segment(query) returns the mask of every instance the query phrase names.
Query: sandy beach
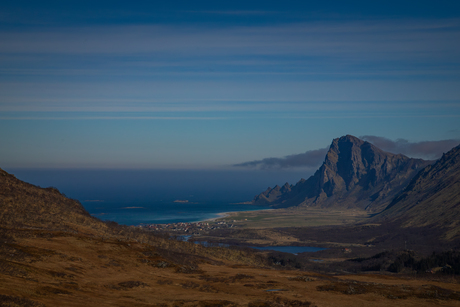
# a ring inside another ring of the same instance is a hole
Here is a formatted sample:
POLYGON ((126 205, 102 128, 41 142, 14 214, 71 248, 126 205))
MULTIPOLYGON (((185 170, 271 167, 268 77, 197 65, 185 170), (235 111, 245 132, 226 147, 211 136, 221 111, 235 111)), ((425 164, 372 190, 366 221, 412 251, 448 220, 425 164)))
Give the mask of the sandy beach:
MULTIPOLYGON (((221 212, 216 214, 217 216, 212 218, 206 219, 199 222, 213 222, 219 219, 228 217, 237 212, 221 212)), ((236 211, 239 212, 241 211, 236 211)))
POLYGON ((223 212, 215 214, 217 215, 217 217, 206 219, 200 222, 213 222, 219 219, 226 218, 238 215, 239 214, 249 212, 253 213, 259 211, 276 210, 274 209, 262 209, 258 210, 240 211, 223 212))

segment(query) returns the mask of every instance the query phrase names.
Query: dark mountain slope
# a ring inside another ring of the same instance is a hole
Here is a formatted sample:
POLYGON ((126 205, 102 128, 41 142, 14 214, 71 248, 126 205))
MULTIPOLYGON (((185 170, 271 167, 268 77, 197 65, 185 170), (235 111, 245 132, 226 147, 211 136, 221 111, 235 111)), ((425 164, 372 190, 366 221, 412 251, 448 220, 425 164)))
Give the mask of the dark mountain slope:
POLYGON ((261 203, 265 203, 263 202, 270 203, 275 201, 280 197, 290 192, 291 192, 292 185, 288 184, 290 183, 286 183, 281 187, 277 185, 273 188, 269 188, 265 191, 255 197, 254 202, 261 203))
POLYGON ((256 196, 253 202, 257 204, 270 204, 274 207, 307 206, 343 208, 358 208, 376 212, 380 211, 388 205, 394 196, 404 188, 417 173, 421 169, 432 162, 419 159, 412 159, 400 154, 396 155, 383 151, 371 144, 349 135, 333 140, 324 162, 314 175, 307 180, 302 179, 294 186, 285 185, 282 189, 278 187, 256 196))
POLYGON ((67 198, 54 188, 41 188, 31 184, 22 181, 10 174, 0 169, 0 224, 2 227, 19 228, 36 228, 54 230, 93 232, 103 231, 107 230, 107 225, 89 214, 78 201, 67 198))
POLYGON ((376 218, 380 220, 389 220, 400 221, 403 226, 413 226, 417 227, 434 225, 441 226, 451 229, 448 235, 452 236, 460 234, 460 144, 447 153, 433 165, 428 166, 415 176, 406 189, 392 201, 386 209, 380 214, 376 218))

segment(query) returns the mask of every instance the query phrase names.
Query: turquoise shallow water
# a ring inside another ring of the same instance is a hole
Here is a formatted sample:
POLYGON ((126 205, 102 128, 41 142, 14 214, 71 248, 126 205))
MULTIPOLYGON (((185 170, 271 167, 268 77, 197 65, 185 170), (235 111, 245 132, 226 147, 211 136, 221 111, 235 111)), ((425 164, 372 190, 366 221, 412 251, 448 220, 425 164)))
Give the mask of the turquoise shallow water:
POLYGON ((82 203, 89 212, 94 216, 100 219, 114 221, 120 224, 130 225, 151 224, 161 224, 183 222, 193 222, 218 217, 218 213, 237 211, 245 211, 266 209, 266 207, 236 204, 232 203, 214 201, 190 203, 178 203, 165 201, 128 203, 124 202, 101 202, 83 201, 82 203))

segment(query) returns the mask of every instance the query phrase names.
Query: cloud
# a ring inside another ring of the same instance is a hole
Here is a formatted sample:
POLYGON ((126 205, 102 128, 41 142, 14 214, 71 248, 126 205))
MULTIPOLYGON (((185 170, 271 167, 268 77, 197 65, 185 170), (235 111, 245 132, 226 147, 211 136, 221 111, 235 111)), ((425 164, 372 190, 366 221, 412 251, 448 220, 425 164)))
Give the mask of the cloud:
POLYGON ((444 153, 450 150, 454 147, 460 144, 460 139, 452 139, 433 141, 411 142, 405 139, 397 139, 396 141, 383 137, 369 135, 365 135, 360 137, 362 139, 369 142, 383 150, 386 151, 397 154, 403 154, 412 157, 428 159, 439 159, 442 155, 444 153))
POLYGON ((277 25, 273 26, 255 26, 211 27, 207 26, 129 25, 120 25, 89 27, 65 27, 46 29, 0 31, 0 40, 5 43, 0 46, 0 53, 19 54, 44 53, 73 55, 108 54, 123 55, 156 54, 179 54, 189 56, 210 56, 249 55, 314 56, 347 57, 346 61, 354 59, 360 62, 364 59, 391 59, 418 60, 436 57, 444 60, 448 57, 457 59, 459 28, 458 20, 424 20, 420 22, 398 21, 393 20, 369 21, 349 22, 315 22, 277 25))
POLYGON ((265 169, 288 168, 317 168, 323 162, 328 149, 328 147, 319 149, 311 150, 304 153, 291 155, 286 156, 282 158, 268 158, 236 164, 233 166, 239 167, 265 169))
POLYGON ((292 112, 299 116, 302 111, 316 118, 325 116, 314 112, 333 112, 325 115, 335 117, 334 111, 344 110, 342 117, 444 116, 440 111, 450 100, 449 115, 458 116, 459 81, 455 77, 458 73, 460 41, 459 20, 361 20, 357 21, 323 21, 266 25, 224 25, 216 28, 201 24, 158 24, 73 26, 61 27, 7 28, 0 30, 0 104, 0 112, 62 111, 79 112, 259 112, 262 108, 277 115, 292 112), (402 100, 411 103, 398 103, 402 100))
MULTIPOLYGON (((354 114, 374 112, 378 115, 390 116, 382 111, 381 105, 396 100, 427 101, 451 100, 458 107, 458 70, 460 42, 459 20, 423 20, 419 21, 389 20, 362 20, 358 21, 323 21, 267 25, 210 27, 202 24, 160 24, 72 26, 65 27, 7 28, 0 30, 0 107, 0 111, 70 111, 103 112, 118 111, 173 112, 234 110, 243 112, 260 110, 260 105, 249 101, 257 98, 263 101, 278 100, 269 105, 264 103, 264 108, 273 111, 309 112, 344 109, 354 114), (249 103, 217 102, 221 98, 243 100, 249 103), (205 101, 187 104, 169 103, 173 100, 191 101, 191 99, 205 101), (148 98, 152 101, 138 102, 138 98, 148 98), (110 102, 101 103, 102 97, 110 102), (82 101, 74 104, 70 99, 82 101), (324 104, 324 100, 337 102, 324 104), (378 100, 382 102, 377 104, 369 104, 378 100), (118 102, 122 98, 127 102, 118 102)), ((397 114, 413 116, 413 112, 400 112, 401 105, 384 106, 388 110, 398 108, 397 114)), ((425 114, 437 115, 436 111, 425 114)))
POLYGON ((0 120, 42 120, 46 121, 53 120, 65 120, 63 121, 72 120, 201 120, 199 121, 208 120, 224 120, 228 118, 222 117, 204 117, 182 116, 126 116, 64 116, 55 116, 51 117, 47 116, 46 117, 34 116, 28 116, 30 117, 22 116, 0 116, 0 120))

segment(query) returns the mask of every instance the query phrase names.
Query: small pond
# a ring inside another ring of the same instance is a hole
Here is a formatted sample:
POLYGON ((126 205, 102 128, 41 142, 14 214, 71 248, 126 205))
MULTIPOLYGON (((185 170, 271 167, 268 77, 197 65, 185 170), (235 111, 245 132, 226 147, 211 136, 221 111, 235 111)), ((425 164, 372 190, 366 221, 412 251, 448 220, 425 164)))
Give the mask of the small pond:
POLYGON ((327 249, 325 248, 316 247, 308 246, 275 246, 259 247, 251 246, 251 248, 262 250, 277 251, 286 253, 297 254, 307 252, 315 252, 327 249))
MULTIPOLYGON (((307 246, 270 246, 264 247, 248 246, 251 248, 260 250, 277 251, 281 252, 294 254, 296 255, 300 253, 309 252, 314 252, 319 251, 327 249, 326 248, 307 246)), ((193 241, 193 243, 198 244, 205 246, 212 246, 229 247, 229 244, 217 243, 209 243, 206 241, 193 241)), ((178 240, 188 241, 192 236, 188 235, 178 236, 177 237, 178 240)))

